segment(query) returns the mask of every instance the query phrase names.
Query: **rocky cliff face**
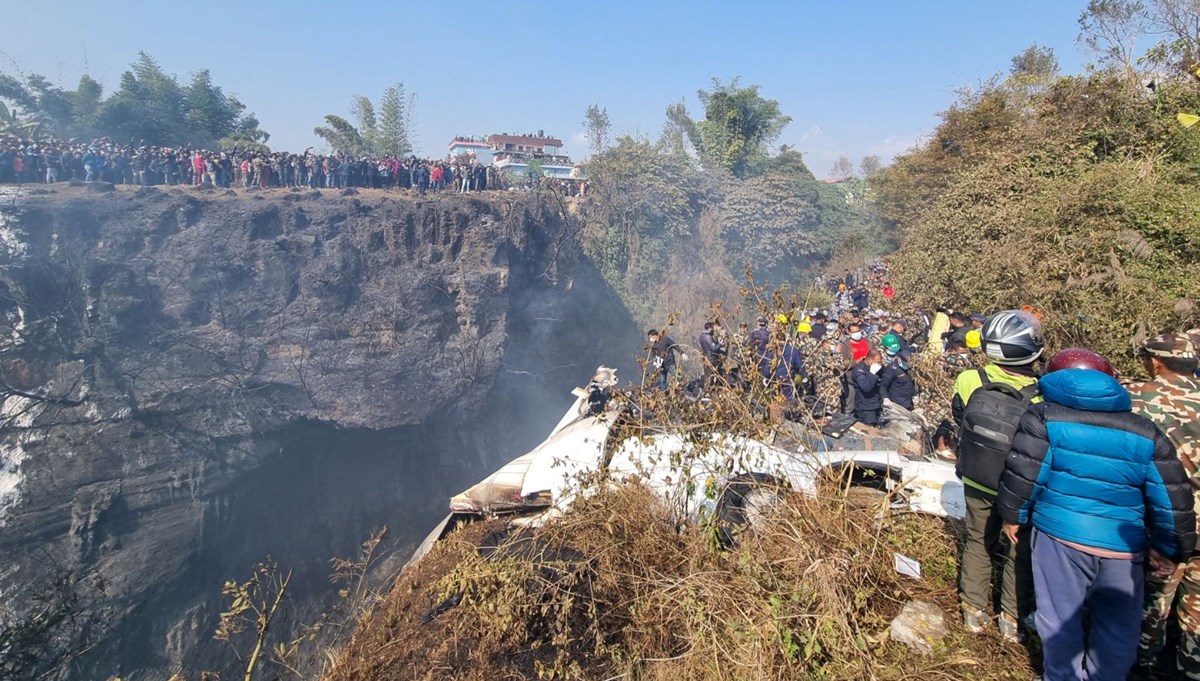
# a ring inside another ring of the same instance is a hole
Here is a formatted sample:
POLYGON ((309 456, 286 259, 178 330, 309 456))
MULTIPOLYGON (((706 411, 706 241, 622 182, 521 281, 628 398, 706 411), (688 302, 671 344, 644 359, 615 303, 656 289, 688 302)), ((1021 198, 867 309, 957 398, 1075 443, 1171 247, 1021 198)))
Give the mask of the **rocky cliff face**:
POLYGON ((634 355, 638 336, 619 302, 577 250, 559 203, 544 195, 448 196, 427 201, 311 192, 217 193, 150 188, 102 193, 77 188, 21 197, 0 214, 0 398, 0 608, 10 617, 29 611, 31 594, 57 574, 84 595, 87 615, 77 633, 99 639, 97 646, 69 667, 69 678, 99 678, 139 670, 146 679, 207 663, 221 581, 245 576, 253 563, 269 555, 298 571, 297 599, 318 599, 325 589, 328 557, 348 554, 373 528, 387 523, 407 538, 420 537, 445 507, 445 497, 540 438, 566 407, 569 387, 586 380, 594 366, 634 355))

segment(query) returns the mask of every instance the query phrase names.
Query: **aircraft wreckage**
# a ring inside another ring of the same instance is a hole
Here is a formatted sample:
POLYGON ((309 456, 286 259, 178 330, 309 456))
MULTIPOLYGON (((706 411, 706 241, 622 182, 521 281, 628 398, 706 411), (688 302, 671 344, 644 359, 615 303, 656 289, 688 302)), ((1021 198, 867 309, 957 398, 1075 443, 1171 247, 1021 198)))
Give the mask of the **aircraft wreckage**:
POLYGON ((730 433, 712 432, 698 439, 664 427, 636 432, 618 426, 630 405, 619 399, 610 399, 617 384, 616 370, 601 366, 586 389, 575 388, 576 400, 544 442, 449 500, 450 512, 417 549, 408 564, 415 563, 432 548, 433 544, 461 524, 485 518, 510 517, 517 523, 533 526, 562 513, 578 495, 597 483, 638 480, 657 492, 681 517, 730 519, 734 522, 752 522, 757 511, 777 501, 782 489, 815 495, 821 482, 829 481, 887 498, 890 508, 954 518, 965 517, 964 491, 953 464, 924 453, 921 416, 892 404, 887 407, 888 424, 883 430, 857 424, 834 436, 790 438, 785 431, 795 424, 782 425, 770 443, 730 433))

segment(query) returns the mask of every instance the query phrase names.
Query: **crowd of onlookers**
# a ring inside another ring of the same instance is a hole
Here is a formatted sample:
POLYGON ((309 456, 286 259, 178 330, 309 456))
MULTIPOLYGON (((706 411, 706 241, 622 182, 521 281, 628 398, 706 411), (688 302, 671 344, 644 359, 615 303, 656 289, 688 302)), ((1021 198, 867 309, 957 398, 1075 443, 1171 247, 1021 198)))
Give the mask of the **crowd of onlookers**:
POLYGON ((314 153, 311 148, 301 153, 234 148, 218 150, 117 143, 106 137, 85 143, 51 140, 30 141, 11 136, 0 140, 0 184, 104 181, 121 185, 208 185, 226 188, 274 187, 412 189, 422 194, 429 192, 467 193, 495 189, 546 187, 572 197, 586 192, 586 181, 557 178, 513 177, 465 157, 448 161, 393 155, 377 157, 314 153))

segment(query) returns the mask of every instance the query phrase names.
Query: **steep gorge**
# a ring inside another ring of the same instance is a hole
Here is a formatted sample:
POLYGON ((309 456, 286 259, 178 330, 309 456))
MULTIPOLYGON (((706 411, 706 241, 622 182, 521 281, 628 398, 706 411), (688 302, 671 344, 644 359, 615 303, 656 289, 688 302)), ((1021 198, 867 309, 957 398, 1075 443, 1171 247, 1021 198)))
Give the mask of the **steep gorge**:
POLYGON ((180 667, 199 670, 216 656, 211 638, 222 581, 245 576, 253 563, 269 556, 297 572, 296 599, 311 606, 327 593, 328 557, 348 554, 374 529, 387 523, 405 544, 422 536, 445 507, 445 497, 539 440, 566 407, 569 388, 586 380, 594 366, 632 357, 639 337, 624 307, 580 251, 561 204, 547 194, 451 196, 416 202, 369 192, 352 197, 318 192, 222 192, 151 188, 105 192, 68 188, 20 195, 0 213, 0 357, 4 386, 0 460, 0 607, 9 618, 29 611, 31 595, 58 574, 84 597, 88 616, 75 633, 97 643, 63 674, 69 678, 159 678, 180 667))

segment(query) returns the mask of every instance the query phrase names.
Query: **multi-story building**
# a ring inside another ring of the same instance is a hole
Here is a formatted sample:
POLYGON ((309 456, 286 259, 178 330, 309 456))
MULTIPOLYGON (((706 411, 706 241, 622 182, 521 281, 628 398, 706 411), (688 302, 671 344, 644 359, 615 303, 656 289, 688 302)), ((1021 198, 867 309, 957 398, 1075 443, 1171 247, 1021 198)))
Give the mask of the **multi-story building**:
POLYGON ((461 156, 468 156, 480 163, 487 165, 492 163, 492 149, 489 143, 481 137, 470 136, 466 137, 459 136, 454 138, 448 145, 448 153, 447 160, 453 160, 461 156))
POLYGON ((531 164, 539 165, 546 177, 569 178, 577 176, 575 165, 563 150, 563 144, 560 139, 546 136, 540 129, 536 134, 511 135, 507 133, 488 135, 486 139, 473 137, 457 137, 449 143, 448 150, 450 159, 463 155, 471 156, 480 163, 493 165, 499 170, 522 176, 526 175, 531 164))

